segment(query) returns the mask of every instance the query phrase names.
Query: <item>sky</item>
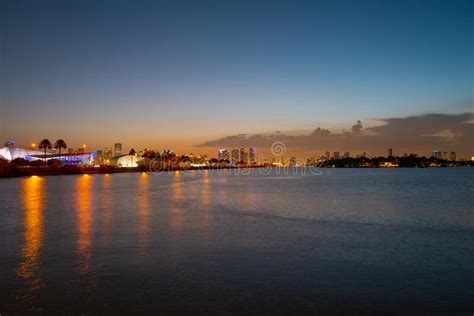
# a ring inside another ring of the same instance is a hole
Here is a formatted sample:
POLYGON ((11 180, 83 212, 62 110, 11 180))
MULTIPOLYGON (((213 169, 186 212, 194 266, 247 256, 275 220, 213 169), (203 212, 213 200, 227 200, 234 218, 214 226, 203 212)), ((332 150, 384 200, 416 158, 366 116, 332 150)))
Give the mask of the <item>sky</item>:
MULTIPOLYGON (((345 135, 359 119, 364 128, 357 136, 373 137, 375 132, 384 142, 356 142, 357 146, 336 139, 289 142, 288 149, 291 154, 321 152, 326 150, 384 152, 386 148, 425 153, 436 146, 443 150, 456 150, 466 156, 474 155, 472 141, 467 133, 472 132, 474 107, 473 82, 474 5, 472 1, 177 1, 0 1, 0 139, 12 139, 22 146, 47 138, 53 141, 63 137, 71 148, 86 144, 91 149, 99 149, 119 141, 127 148, 174 149, 179 152, 215 153, 218 147, 247 145, 249 138, 260 135, 312 135, 317 126, 329 130, 332 135, 345 135), (413 128, 417 142, 404 138, 404 126, 416 120, 430 125, 433 118, 440 128, 413 128), (241 142, 236 141, 235 135, 246 134, 241 142), (395 122, 396 128, 380 128, 395 122)), ((270 145, 253 138, 263 151, 270 145)))

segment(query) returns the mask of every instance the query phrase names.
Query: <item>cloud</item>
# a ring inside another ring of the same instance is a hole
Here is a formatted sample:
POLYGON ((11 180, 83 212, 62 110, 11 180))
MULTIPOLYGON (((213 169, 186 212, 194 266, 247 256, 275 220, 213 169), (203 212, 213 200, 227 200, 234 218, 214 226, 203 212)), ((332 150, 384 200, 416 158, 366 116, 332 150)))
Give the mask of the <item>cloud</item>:
POLYGON ((358 121, 351 127, 350 131, 344 131, 340 133, 332 133, 326 129, 318 127, 311 133, 297 136, 281 132, 270 134, 239 134, 208 141, 197 146, 206 147, 246 147, 255 146, 259 148, 268 148, 276 141, 284 142, 288 149, 295 151, 301 150, 306 151, 310 150, 319 151, 333 150, 338 151, 364 151, 374 154, 384 154, 387 148, 392 148, 399 154, 406 152, 413 152, 426 155, 434 148, 447 151, 455 151, 463 155, 471 155, 474 145, 472 138, 474 134, 474 113, 462 113, 460 114, 428 114, 398 118, 388 118, 378 119, 381 125, 369 128, 363 128, 363 123, 358 121))

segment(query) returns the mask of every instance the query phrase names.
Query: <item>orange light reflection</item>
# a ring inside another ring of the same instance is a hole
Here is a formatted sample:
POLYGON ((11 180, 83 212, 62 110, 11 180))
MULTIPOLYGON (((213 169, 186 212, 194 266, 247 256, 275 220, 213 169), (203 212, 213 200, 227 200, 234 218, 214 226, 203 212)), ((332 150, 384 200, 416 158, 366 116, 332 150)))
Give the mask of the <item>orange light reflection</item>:
POLYGON ((38 275, 39 264, 44 234, 43 226, 45 191, 46 179, 36 176, 32 176, 21 181, 22 190, 21 192, 24 211, 24 243, 19 254, 22 260, 17 269, 17 274, 26 281, 29 294, 34 294, 43 286, 40 278, 38 275))

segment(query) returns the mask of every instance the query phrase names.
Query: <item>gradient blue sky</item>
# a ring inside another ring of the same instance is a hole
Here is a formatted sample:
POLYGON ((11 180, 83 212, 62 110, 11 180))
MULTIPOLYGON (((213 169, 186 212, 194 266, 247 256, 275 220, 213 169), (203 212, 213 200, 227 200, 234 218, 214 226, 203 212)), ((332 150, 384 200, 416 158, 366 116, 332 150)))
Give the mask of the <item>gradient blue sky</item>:
POLYGON ((455 113, 472 111, 473 90, 473 1, 272 1, 255 3, 251 1, 87 1, 52 2, 47 1, 3 1, 0 16, 1 137, 25 144, 46 137, 51 139, 64 138, 72 147, 85 143, 96 149, 120 141, 127 146, 192 150, 195 143, 231 134, 310 129, 319 126, 335 129, 348 128, 359 118, 370 127, 373 118, 401 117, 427 113, 455 113))

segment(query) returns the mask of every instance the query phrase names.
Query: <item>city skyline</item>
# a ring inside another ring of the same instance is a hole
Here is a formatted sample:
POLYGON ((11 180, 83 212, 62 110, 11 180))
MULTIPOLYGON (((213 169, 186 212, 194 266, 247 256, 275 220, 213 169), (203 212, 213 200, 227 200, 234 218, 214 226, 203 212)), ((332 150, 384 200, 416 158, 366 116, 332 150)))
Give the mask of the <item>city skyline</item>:
MULTIPOLYGON (((220 148, 245 147, 257 147, 260 153, 271 154, 271 147, 274 142, 283 142, 286 150, 291 156, 307 157, 323 155, 327 150, 332 151, 365 153, 369 156, 384 156, 388 148, 393 147, 399 155, 414 153, 421 156, 428 156, 435 150, 451 152, 455 150, 462 159, 470 159, 473 155, 472 149, 474 144, 470 137, 474 132, 474 113, 462 113, 456 115, 432 114, 402 118, 392 118, 385 120, 379 120, 385 124, 366 128, 361 121, 357 121, 352 127, 334 132, 329 129, 318 127, 311 131, 278 131, 270 133, 242 134, 228 136, 183 148, 172 141, 164 142, 157 145, 143 144, 143 142, 129 143, 109 141, 103 145, 87 145, 81 142, 69 146, 69 150, 74 148, 87 149, 92 152, 114 147, 114 153, 118 152, 116 145, 120 146, 119 152, 126 151, 131 149, 142 150, 146 149, 159 151, 169 149, 175 150, 181 154, 199 154, 214 157, 216 150, 220 148)), ((30 147, 38 141, 23 143, 14 141, 21 147, 30 147)))

